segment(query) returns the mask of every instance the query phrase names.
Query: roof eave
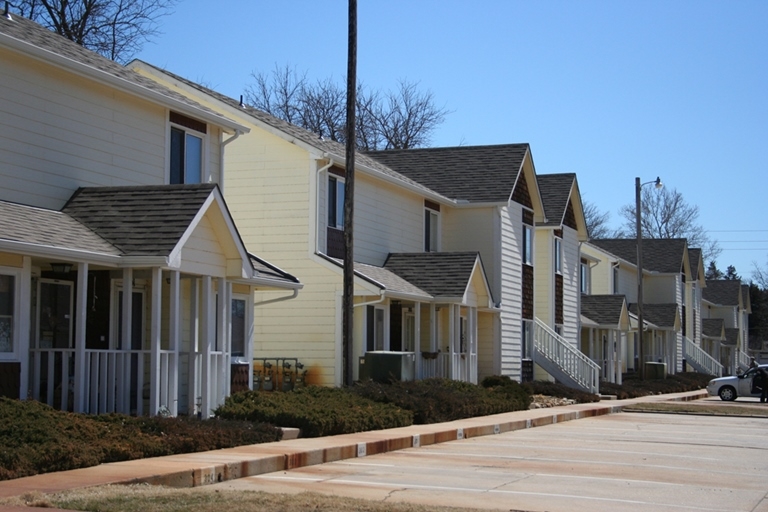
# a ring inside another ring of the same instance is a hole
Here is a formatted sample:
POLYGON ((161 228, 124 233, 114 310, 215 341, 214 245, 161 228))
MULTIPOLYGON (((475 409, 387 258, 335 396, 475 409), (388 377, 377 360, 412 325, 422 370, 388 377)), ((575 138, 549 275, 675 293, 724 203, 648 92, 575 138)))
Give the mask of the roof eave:
POLYGON ((57 258, 78 262, 85 262, 117 267, 119 266, 124 258, 119 255, 114 255, 84 250, 58 247, 8 240, 0 240, 0 251, 38 257, 57 258))

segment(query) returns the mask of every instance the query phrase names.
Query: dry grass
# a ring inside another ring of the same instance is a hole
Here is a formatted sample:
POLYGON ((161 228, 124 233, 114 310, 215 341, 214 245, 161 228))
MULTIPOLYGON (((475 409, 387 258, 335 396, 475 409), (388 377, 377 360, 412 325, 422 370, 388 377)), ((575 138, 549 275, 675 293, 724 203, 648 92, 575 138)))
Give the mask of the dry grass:
POLYGON ((712 415, 721 416, 751 416, 768 417, 768 406, 762 404, 748 405, 722 404, 717 404, 702 402, 664 402, 662 403, 640 403, 624 407, 622 411, 629 412, 656 412, 686 414, 712 415))
POLYGON ((239 512, 309 512, 447 512, 476 511, 477 509, 426 506, 385 501, 371 501, 312 493, 290 494, 272 494, 263 492, 215 490, 209 488, 177 489, 140 484, 127 486, 111 485, 47 495, 38 493, 33 493, 7 500, 0 500, 0 504, 48 508, 52 507, 73 510, 107 512, 208 512, 214 510, 235 510, 239 512))

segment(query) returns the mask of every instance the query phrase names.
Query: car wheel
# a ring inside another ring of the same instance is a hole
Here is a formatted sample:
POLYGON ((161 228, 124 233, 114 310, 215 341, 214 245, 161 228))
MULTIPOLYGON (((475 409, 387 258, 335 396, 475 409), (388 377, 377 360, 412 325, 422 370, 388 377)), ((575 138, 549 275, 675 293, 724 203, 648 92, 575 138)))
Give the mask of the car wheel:
POLYGON ((729 386, 725 386, 720 389, 718 393, 721 400, 726 401, 734 401, 737 397, 736 391, 733 387, 729 386))

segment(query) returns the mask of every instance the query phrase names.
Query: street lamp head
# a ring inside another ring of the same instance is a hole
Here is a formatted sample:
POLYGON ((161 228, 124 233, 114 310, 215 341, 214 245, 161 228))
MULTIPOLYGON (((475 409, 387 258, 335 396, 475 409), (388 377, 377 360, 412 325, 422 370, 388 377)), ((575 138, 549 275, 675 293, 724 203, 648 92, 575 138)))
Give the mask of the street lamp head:
POLYGON ((659 176, 657 178, 654 183, 656 189, 660 189, 664 186, 659 176))

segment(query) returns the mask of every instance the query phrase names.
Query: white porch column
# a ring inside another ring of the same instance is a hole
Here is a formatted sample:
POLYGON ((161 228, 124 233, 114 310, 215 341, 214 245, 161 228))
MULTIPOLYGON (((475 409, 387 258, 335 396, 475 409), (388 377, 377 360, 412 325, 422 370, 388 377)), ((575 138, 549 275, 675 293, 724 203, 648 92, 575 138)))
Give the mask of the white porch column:
MULTIPOLYGON (((122 359, 118 366, 117 376, 118 386, 116 410, 124 414, 130 414, 131 376, 131 363, 132 357, 130 351, 132 347, 132 314, 133 272, 133 268, 124 268, 122 279, 122 306, 121 311, 117 313, 122 316, 122 320, 120 336, 121 341, 120 346, 114 347, 122 352, 122 359)), ((142 389, 137 390, 137 401, 141 401, 141 395, 142 389)), ((142 357, 140 354, 136 357, 142 357)))
POLYGON ((158 414, 160 406, 160 379, 161 375, 160 368, 161 332, 162 298, 162 268, 156 267, 152 269, 152 286, 150 312, 151 317, 150 338, 151 347, 150 356, 150 383, 149 414, 153 416, 158 414))
POLYGON ((178 394, 180 338, 181 327, 180 322, 180 271, 170 271, 170 285, 169 296, 170 300, 169 309, 169 349, 171 353, 168 365, 168 396, 166 405, 169 409, 172 416, 177 416, 178 412, 179 392, 178 394))
POLYGON ((455 379, 456 370, 455 365, 456 341, 458 329, 456 323, 458 316, 456 313, 456 307, 453 303, 448 305, 449 311, 449 342, 448 346, 449 352, 449 373, 448 377, 451 379, 455 379))
POLYGON ((20 306, 18 314, 19 321, 18 330, 20 334, 17 338, 19 341, 20 380, 19 399, 26 400, 29 393, 30 359, 30 350, 35 346, 31 336, 32 330, 31 308, 29 306, 31 303, 31 257, 25 255, 22 259, 22 268, 21 279, 17 286, 20 286, 20 306))
POLYGON ((478 324, 477 317, 478 313, 476 307, 469 307, 468 316, 468 338, 467 342, 468 346, 468 352, 467 359, 469 382, 476 384, 478 380, 477 371, 477 354, 478 324))
POLYGON ((223 403, 224 397, 228 395, 229 389, 226 380, 228 374, 227 367, 229 362, 228 358, 229 350, 229 329, 228 314, 230 301, 228 294, 228 284, 225 278, 221 277, 217 279, 217 292, 218 296, 216 316, 217 317, 216 328, 217 326, 216 341, 217 343, 216 350, 222 354, 216 359, 217 367, 217 378, 216 393, 213 406, 215 407, 223 403))
POLYGON ((211 352, 215 334, 215 309, 213 305, 214 301, 211 276, 202 276, 202 309, 200 321, 201 333, 200 339, 202 356, 201 367, 201 418, 206 419, 210 417, 212 406, 211 388, 213 384, 211 381, 211 352))
POLYGON ((421 303, 416 302, 414 306, 414 340, 415 364, 415 377, 418 381, 423 378, 422 374, 421 337, 421 303))
POLYGON ((77 284, 77 297, 75 313, 77 320, 75 334, 75 365, 74 388, 74 411, 81 413, 86 412, 87 395, 86 382, 87 361, 86 360, 86 336, 88 265, 87 263, 78 263, 77 284))
POLYGON ((430 352, 436 352, 439 350, 437 342, 437 309, 434 303, 430 303, 430 352))
POLYGON ((200 315, 199 282, 197 278, 190 278, 190 284, 189 325, 189 355, 188 359, 187 394, 187 410, 190 415, 201 411, 196 411, 198 394, 197 395, 198 384, 200 376, 198 368, 198 360, 200 349, 199 340, 200 342, 200 315))

